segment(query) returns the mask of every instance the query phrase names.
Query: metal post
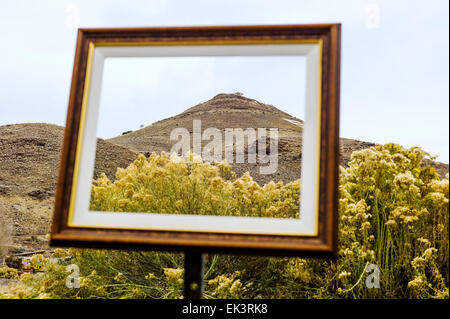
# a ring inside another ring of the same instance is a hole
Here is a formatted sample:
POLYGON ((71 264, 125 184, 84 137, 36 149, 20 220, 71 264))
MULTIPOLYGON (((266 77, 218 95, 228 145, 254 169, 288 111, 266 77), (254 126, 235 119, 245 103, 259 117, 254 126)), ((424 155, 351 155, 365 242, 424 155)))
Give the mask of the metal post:
POLYGON ((202 296, 203 286, 204 258, 202 253, 185 252, 185 258, 184 281, 184 299, 201 299, 202 296))

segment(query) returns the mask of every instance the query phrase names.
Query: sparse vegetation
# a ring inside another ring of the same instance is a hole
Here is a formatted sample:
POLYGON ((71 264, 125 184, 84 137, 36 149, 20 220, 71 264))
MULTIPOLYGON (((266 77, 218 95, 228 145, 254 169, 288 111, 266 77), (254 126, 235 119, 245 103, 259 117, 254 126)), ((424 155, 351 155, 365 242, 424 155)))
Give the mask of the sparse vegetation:
POLYGON ((17 279, 18 277, 18 273, 17 269, 8 267, 0 267, 0 278, 7 279, 17 279))
POLYGON ((8 251, 9 245, 11 242, 11 232, 10 228, 5 222, 2 217, 1 215, 0 218, 0 257, 4 256, 8 251))
MULTIPOLYGON (((205 279, 205 298, 449 298, 449 177, 440 179, 434 168, 423 166, 430 156, 418 148, 405 149, 394 143, 354 152, 348 168, 341 168, 340 185, 339 259, 334 262, 319 259, 246 257, 211 255, 207 256, 205 279), (366 268, 371 263, 380 268, 380 289, 370 289, 365 286, 366 268)), ((245 211, 250 215, 251 207, 265 207, 256 214, 267 214, 271 207, 277 207, 277 213, 291 217, 291 203, 296 201, 296 185, 293 189, 278 187, 274 184, 265 190, 264 196, 248 196, 251 187, 258 191, 260 187, 247 176, 234 180, 226 176, 227 168, 225 164, 212 165, 193 161, 185 165, 166 156, 153 155, 148 159, 142 156, 125 170, 117 170, 118 181, 112 182, 103 176, 97 180, 92 197, 92 207, 101 210, 117 210, 145 211, 157 204, 167 211, 192 212, 191 205, 204 200, 204 192, 194 192, 190 198, 186 193, 192 182, 205 191, 220 185, 216 198, 212 191, 203 212, 220 214, 228 207, 222 202, 231 198, 224 190, 240 189, 239 183, 243 183, 241 201, 250 200, 245 211), (163 199, 159 189, 148 181, 149 176, 157 178, 167 192, 163 199), (290 196, 294 197, 288 206, 280 205, 290 196), (177 171, 178 178, 163 178, 177 171)), ((166 253, 107 250, 72 249, 58 251, 54 254, 72 256, 70 263, 78 265, 81 273, 80 288, 69 289, 65 287, 67 262, 56 263, 41 257, 46 272, 34 275, 22 275, 20 283, 7 294, 0 295, 5 298, 181 298, 182 273, 182 255, 166 253)))

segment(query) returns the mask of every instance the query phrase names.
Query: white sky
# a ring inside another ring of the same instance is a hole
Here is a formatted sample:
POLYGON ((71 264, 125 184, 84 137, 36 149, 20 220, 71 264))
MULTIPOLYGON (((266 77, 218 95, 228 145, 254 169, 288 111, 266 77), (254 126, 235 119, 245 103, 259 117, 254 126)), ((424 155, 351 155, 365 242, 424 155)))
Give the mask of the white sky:
POLYGON ((125 131, 138 129, 142 125, 146 126, 158 121, 178 114, 195 105, 207 101, 219 93, 230 93, 241 92, 246 96, 276 107, 298 118, 304 118, 305 93, 306 89, 306 57, 286 56, 284 57, 179 57, 157 58, 109 58, 105 59, 97 136, 107 138, 118 136, 125 131))
MULTIPOLYGON (((276 24, 342 22, 341 136, 380 143, 395 142, 408 147, 417 145, 438 156, 439 161, 449 163, 449 4, 447 0, 415 1, 348 0, 334 1, 234 0, 222 1, 192 0, 153 1, 135 0, 73 1, 49 0, 33 1, 2 1, 0 8, 0 125, 29 122, 43 122, 64 125, 73 63, 77 27, 176 26, 203 25, 276 24)), ((183 109, 202 101, 183 105, 183 109)), ((243 90, 247 97, 258 98, 243 90)), ((275 102, 262 100, 278 106, 275 102)), ((145 119, 142 124, 150 124, 145 119)))

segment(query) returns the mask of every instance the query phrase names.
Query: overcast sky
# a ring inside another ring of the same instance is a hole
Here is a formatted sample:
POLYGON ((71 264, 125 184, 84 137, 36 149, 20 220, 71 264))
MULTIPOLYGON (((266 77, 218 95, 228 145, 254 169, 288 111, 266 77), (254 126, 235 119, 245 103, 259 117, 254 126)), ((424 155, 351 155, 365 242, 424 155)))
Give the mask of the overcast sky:
POLYGON ((142 125, 146 126, 155 122, 178 114, 190 107, 206 101, 220 93, 233 93, 238 92, 264 103, 273 105, 291 115, 304 119, 304 114, 306 83, 306 58, 299 56, 283 56, 258 57, 172 57, 150 58, 106 58, 104 66, 102 88, 97 136, 104 138, 114 137, 128 130, 135 130, 142 125))
MULTIPOLYGON (((41 122, 64 125, 73 63, 77 27, 181 26, 198 25, 283 24, 341 22, 343 27, 342 42, 341 113, 341 136, 380 143, 395 142, 408 147, 417 145, 438 156, 439 161, 449 163, 449 41, 448 0, 420 1, 380 1, 376 0, 332 1, 272 1, 258 0, 200 1, 196 0, 184 1, 114 1, 110 0, 98 1, 22 1, 2 1, 0 8, 0 125, 16 123, 41 122)), ((282 109, 288 107, 287 103, 275 96, 251 96, 256 90, 249 87, 245 95, 252 98, 259 98, 282 109)), ((190 107, 195 98, 181 95, 179 101, 189 101, 188 105, 173 106, 173 112, 190 107)), ((166 92, 160 92, 161 96, 174 94, 168 87, 166 92)), ((235 89, 230 85, 217 85, 218 88, 235 89)), ((153 121, 142 118, 142 124, 148 125, 153 121)), ((185 85, 195 87, 196 82, 192 81, 185 85)))

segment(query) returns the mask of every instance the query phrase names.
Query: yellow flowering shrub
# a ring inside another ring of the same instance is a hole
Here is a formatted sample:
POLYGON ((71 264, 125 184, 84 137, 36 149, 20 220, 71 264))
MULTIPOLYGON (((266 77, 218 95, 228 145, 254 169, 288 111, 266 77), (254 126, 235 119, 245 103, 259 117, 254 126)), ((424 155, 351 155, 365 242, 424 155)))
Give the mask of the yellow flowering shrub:
POLYGON ((345 296, 358 297, 441 297, 448 294, 449 254, 448 228, 449 220, 448 197, 449 182, 447 177, 441 180, 433 167, 422 166, 423 160, 430 157, 427 153, 418 148, 405 149, 395 144, 386 144, 359 151, 353 153, 349 167, 340 171, 340 247, 338 264, 342 264, 340 275, 333 280, 333 286, 340 288, 345 296), (363 280, 360 285, 353 287, 368 264, 376 264, 380 270, 380 289, 367 289, 363 280), (422 256, 426 251, 434 251, 433 257, 428 252, 427 267, 418 269, 413 262, 418 256, 422 256), (410 282, 416 278, 421 278, 429 287, 426 293, 417 293, 416 285, 410 282))
POLYGON ((236 299, 241 297, 243 291, 245 291, 245 287, 242 287, 242 283, 238 278, 241 272, 237 271, 232 274, 232 275, 228 276, 224 275, 220 275, 208 281, 208 285, 213 286, 213 291, 211 292, 211 296, 217 298, 223 299, 228 298, 236 299))
POLYGON ((169 287, 169 292, 168 292, 171 297, 180 298, 181 298, 182 294, 181 294, 184 281, 183 278, 184 273, 184 269, 178 268, 164 268, 164 274, 167 280, 169 287))
POLYGON ((213 165, 202 161, 196 154, 188 154, 182 159, 175 154, 169 155, 164 152, 160 155, 153 153, 148 159, 142 155, 125 169, 118 168, 115 182, 108 179, 104 174, 98 179, 93 182, 90 209, 96 211, 123 212, 143 212, 177 214, 240 216, 269 217, 298 217, 300 188, 299 180, 286 184, 281 181, 277 183, 272 182, 262 186, 255 182, 248 173, 239 178, 235 179, 230 165, 224 162, 217 162, 213 165))
POLYGON ((18 277, 18 273, 17 269, 4 266, 6 267, 0 267, 0 278, 9 279, 17 279, 18 277))
MULTIPOLYGON (((9 289, 9 294, 0 294, 0 298, 74 298, 78 299, 97 298, 178 298, 182 295, 182 285, 173 282, 170 278, 166 278, 165 270, 170 268, 179 269, 182 264, 182 255, 153 252, 143 252, 108 250, 78 249, 57 249, 50 258, 45 258, 41 255, 37 255, 46 271, 34 274, 25 273, 20 276, 20 282, 9 289), (79 269, 78 280, 79 288, 67 286, 68 275, 74 276, 73 265, 79 269)), ((177 279, 181 278, 182 270, 177 279)))
MULTIPOLYGON (((423 164, 431 158, 427 153, 416 147, 407 149, 395 144, 386 144, 355 152, 347 168, 341 167, 339 193, 339 255, 336 261, 316 259, 213 255, 205 256, 205 298, 449 298, 449 177, 439 178, 434 168, 423 164), (379 268, 379 288, 369 288, 366 284, 370 267, 375 265, 379 268)), ((285 185, 273 182, 261 187, 247 174, 235 179, 226 163, 206 164, 192 154, 187 159, 155 154, 146 159, 142 155, 126 169, 117 171, 117 180, 111 181, 104 176, 95 181, 92 193, 91 209, 101 211, 135 211, 218 215, 295 217, 298 210, 299 180, 285 185)), ((6 298, 180 298, 182 294, 183 255, 167 253, 111 250, 72 249, 68 251, 55 251, 59 262, 43 262, 46 272, 33 275, 22 275, 20 282, 9 294, 0 296, 6 298), (70 289, 65 286, 67 264, 76 264, 80 270, 80 288, 70 289)))

